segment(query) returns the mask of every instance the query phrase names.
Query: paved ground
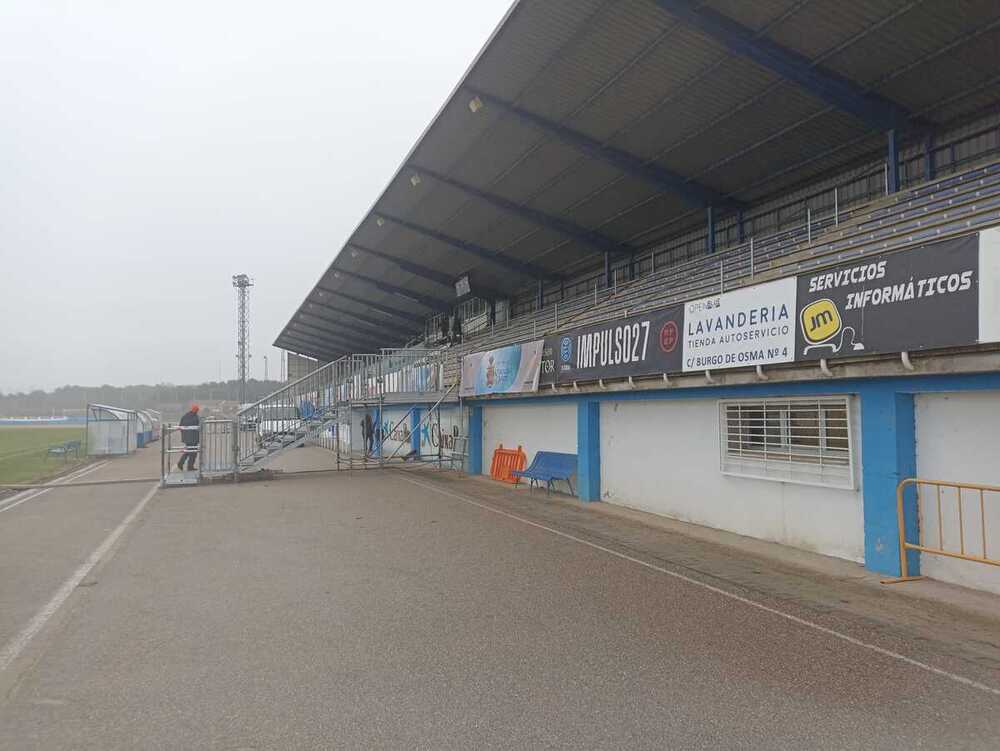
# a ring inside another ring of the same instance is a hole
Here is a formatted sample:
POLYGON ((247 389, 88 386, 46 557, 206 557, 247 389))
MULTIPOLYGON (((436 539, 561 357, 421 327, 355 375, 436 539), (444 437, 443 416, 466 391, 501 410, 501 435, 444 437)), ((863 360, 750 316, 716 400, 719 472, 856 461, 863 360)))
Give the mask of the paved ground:
MULTIPOLYGON (((425 471, 385 470, 158 492, 55 614, 0 675, 0 748, 427 748, 997 748, 1000 715, 1000 624, 839 577, 824 577, 694 538, 564 503, 425 471)), ((0 515, 0 648, 16 636, 90 553, 134 511, 147 485, 54 491, 0 515)), ((141 455, 93 472, 135 476, 153 468, 150 458, 141 455)), ((296 465, 304 466, 307 452, 293 452, 296 465)))

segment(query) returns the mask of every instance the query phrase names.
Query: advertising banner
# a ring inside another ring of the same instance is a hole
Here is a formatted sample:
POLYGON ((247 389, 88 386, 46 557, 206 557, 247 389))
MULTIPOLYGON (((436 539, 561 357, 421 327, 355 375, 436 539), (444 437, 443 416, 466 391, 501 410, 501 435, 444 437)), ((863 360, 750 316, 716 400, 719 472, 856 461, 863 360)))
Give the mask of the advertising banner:
POLYGON ((896 353, 1000 341, 1000 227, 979 233, 855 261, 808 274, 781 279, 610 322, 584 326, 522 347, 538 347, 540 367, 526 370, 518 358, 530 364, 535 352, 511 347, 465 358, 462 394, 531 392, 541 385, 745 367, 868 354, 896 353))
POLYGON ((684 308, 683 371, 700 371, 790 362, 795 355, 796 278, 787 278, 689 302, 684 308))
POLYGON ((855 263, 798 277, 798 296, 796 360, 811 360, 856 354, 889 353, 974 344, 979 339, 979 236, 971 235, 897 253, 865 258, 855 263))
POLYGON ((461 396, 474 396, 503 393, 521 393, 537 391, 543 345, 543 340, 512 345, 488 351, 466 355, 463 360, 462 369, 461 396))
POLYGON ((681 365, 681 334, 683 327, 683 306, 675 306, 627 318, 583 327, 546 339, 542 357, 541 383, 569 383, 594 379, 661 374, 679 370, 681 365))

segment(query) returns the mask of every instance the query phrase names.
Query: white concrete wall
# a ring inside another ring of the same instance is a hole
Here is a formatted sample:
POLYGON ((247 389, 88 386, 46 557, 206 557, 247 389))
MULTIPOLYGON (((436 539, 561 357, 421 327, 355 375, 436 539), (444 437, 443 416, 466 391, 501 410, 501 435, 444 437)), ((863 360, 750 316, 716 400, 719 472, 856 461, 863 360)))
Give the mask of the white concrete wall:
MULTIPOLYGON (((1000 420, 1000 392, 964 393, 917 395, 916 400, 917 476, 923 478, 1000 485, 1000 456, 998 452, 997 431, 1000 420)), ((934 578, 1000 594, 1000 568, 922 553, 921 573, 934 578)), ((941 529, 945 550, 959 551, 958 504, 954 490, 942 489, 942 525, 938 525, 937 492, 924 488, 920 501, 920 525, 925 542, 937 546, 941 529)), ((982 536, 978 493, 965 491, 963 495, 963 526, 967 553, 982 555, 982 536)), ((987 553, 992 559, 1000 559, 1000 493, 987 493, 984 498, 986 509, 987 553)))
MULTIPOLYGON (((719 417, 718 400, 698 400, 602 402, 601 407, 601 472, 602 494, 605 501, 719 529, 859 562, 863 561, 863 506, 859 476, 854 491, 723 475, 720 470, 719 417)), ((855 453, 860 456, 858 407, 854 399, 852 421, 855 453)))
POLYGON ((505 448, 515 448, 521 444, 530 465, 536 452, 540 450, 573 453, 577 452, 577 407, 575 401, 567 404, 544 404, 536 406, 521 405, 503 406, 483 406, 483 474, 488 475, 494 451, 501 442, 505 448))

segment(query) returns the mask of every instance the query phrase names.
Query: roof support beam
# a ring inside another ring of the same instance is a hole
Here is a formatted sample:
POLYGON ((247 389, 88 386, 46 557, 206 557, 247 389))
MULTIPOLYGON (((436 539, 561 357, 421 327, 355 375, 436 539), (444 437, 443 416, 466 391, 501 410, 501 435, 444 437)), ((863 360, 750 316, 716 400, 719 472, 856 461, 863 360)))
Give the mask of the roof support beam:
POLYGON ((533 264, 508 257, 501 253, 417 224, 404 219, 379 212, 376 216, 413 232, 451 246, 466 253, 529 277, 555 279, 559 276, 533 264))
POLYGON ((372 340, 370 338, 359 336, 340 330, 333 330, 296 320, 294 320, 288 325, 302 333, 342 345, 353 347, 367 347, 372 340))
POLYGON ((334 339, 330 339, 304 331, 291 330, 290 334, 297 337, 304 342, 312 341, 317 342, 318 346, 326 347, 329 351, 341 351, 345 353, 365 353, 373 351, 377 351, 378 347, 371 342, 364 342, 360 343, 350 342, 341 342, 334 339))
POLYGON ((447 185, 542 227, 579 241, 594 248, 598 252, 610 252, 617 255, 630 254, 633 249, 602 234, 561 218, 523 205, 429 169, 415 165, 410 166, 419 175, 426 175, 437 181, 447 185))
POLYGON ((712 205, 735 210, 741 207, 741 203, 712 189, 621 149, 604 144, 584 134, 526 110, 514 104, 471 87, 465 88, 481 101, 532 125, 563 142, 591 157, 605 162, 634 177, 641 179, 663 191, 677 195, 692 206, 701 207, 712 205))
POLYGON ((318 285, 316 289, 319 293, 337 296, 350 301, 367 307, 397 318, 411 322, 419 327, 423 326, 425 317, 403 310, 386 305, 377 303, 342 292, 318 285))
POLYGON ((438 312, 445 312, 450 310, 450 305, 441 299, 425 295, 354 272, 338 268, 333 269, 334 276, 341 275, 366 283, 388 294, 393 294, 438 312))
POLYGON ((376 257, 405 271, 453 290, 454 278, 447 274, 439 272, 419 264, 364 246, 351 242, 347 246, 353 253, 358 252, 376 257))
POLYGON ((386 322, 378 326, 372 326, 368 324, 361 324, 348 320, 339 320, 322 315, 310 309, 311 310, 299 310, 294 319, 308 319, 319 325, 326 325, 349 329, 370 336, 409 336, 411 331, 398 328, 386 322))
POLYGON ((377 328, 391 331, 402 334, 409 334, 412 329, 405 329, 384 318, 376 318, 358 313, 324 302, 318 302, 307 299, 306 303, 299 309, 298 314, 307 314, 333 324, 343 325, 343 321, 325 317, 312 309, 321 308, 332 311, 340 316, 351 318, 377 328))
POLYGON ((365 351, 372 346, 372 342, 395 342, 408 339, 413 336, 412 332, 401 333, 346 330, 340 327, 336 329, 326 328, 322 323, 318 324, 300 320, 292 320, 289 325, 300 325, 322 333, 330 338, 343 340, 342 344, 351 346, 358 351, 365 351))
POLYGON ((821 70, 804 56, 755 34, 752 30, 695 0, 654 0, 659 7, 674 17, 725 47, 732 53, 752 60, 759 65, 796 84, 814 96, 841 111, 849 113, 872 128, 881 131, 904 129, 911 124, 912 114, 905 108, 885 98, 866 91, 856 83, 830 71, 821 70))
POLYGON ((295 348, 294 352, 332 361, 336 359, 337 355, 314 342, 309 342, 298 338, 287 333, 283 333, 274 343, 277 348, 287 349, 283 342, 295 348))

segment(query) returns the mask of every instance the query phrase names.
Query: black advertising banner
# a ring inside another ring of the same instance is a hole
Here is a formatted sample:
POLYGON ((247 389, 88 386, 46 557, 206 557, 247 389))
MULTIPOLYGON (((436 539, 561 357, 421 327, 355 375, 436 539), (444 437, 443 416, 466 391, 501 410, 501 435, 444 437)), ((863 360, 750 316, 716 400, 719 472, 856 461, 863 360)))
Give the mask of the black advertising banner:
POLYGON ((972 235, 896 253, 859 259, 856 263, 797 277, 796 361, 815 360, 840 356, 886 353, 975 344, 979 335, 979 236, 972 235))
POLYGON ((583 327, 545 339, 539 384, 545 384, 647 375, 675 372, 682 370, 683 328, 684 307, 679 305, 645 314, 583 327))

